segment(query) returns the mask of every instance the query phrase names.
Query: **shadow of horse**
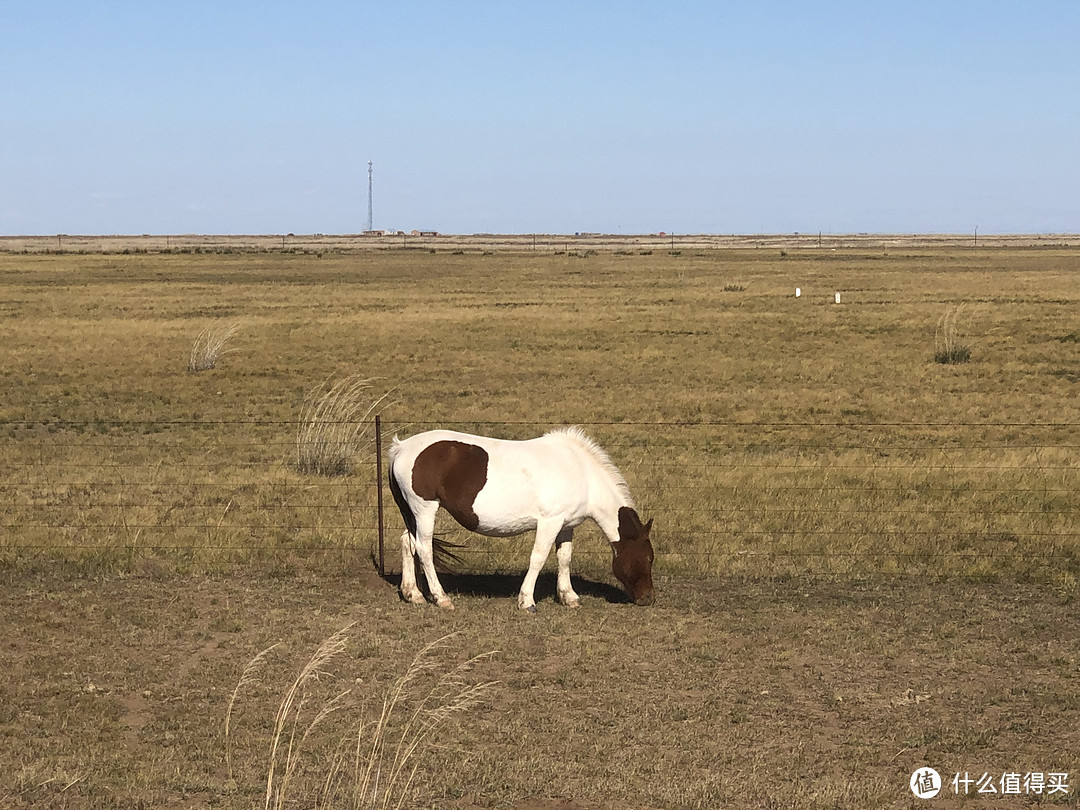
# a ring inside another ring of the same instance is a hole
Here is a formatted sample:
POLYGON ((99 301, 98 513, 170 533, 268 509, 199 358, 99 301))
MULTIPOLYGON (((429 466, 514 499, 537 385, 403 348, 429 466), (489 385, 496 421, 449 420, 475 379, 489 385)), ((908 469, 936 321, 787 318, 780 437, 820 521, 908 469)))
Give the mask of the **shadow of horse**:
MULTIPOLYGON (((476 574, 441 572, 440 577, 450 593, 482 598, 513 599, 517 597, 521 585, 523 574, 498 573, 494 574, 476 574)), ((611 584, 574 576, 572 580, 573 588, 579 596, 601 599, 612 604, 628 604, 632 601, 626 592, 611 584)), ((557 601, 557 578, 555 572, 543 572, 537 579, 535 594, 536 601, 548 600, 557 601)), ((382 578, 397 589, 400 585, 401 574, 388 572, 382 578)))

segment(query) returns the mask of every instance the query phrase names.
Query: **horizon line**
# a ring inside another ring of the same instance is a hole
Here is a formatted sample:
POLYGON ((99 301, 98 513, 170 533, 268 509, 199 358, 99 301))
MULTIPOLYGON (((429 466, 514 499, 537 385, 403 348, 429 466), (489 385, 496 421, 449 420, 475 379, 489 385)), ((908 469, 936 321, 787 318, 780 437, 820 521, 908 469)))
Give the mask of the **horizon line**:
POLYGON ((967 231, 779 231, 735 232, 648 231, 636 232, 581 231, 577 232, 535 231, 500 232, 496 231, 455 232, 432 229, 374 229, 370 231, 342 232, 283 232, 279 231, 209 232, 127 232, 102 233, 46 232, 10 234, 0 234, 0 239, 111 238, 156 238, 179 237, 228 238, 370 238, 410 236, 427 238, 444 237, 555 238, 609 238, 616 239, 690 237, 709 238, 767 238, 788 237, 921 238, 969 238, 974 236, 997 237, 1080 237, 1080 231, 981 231, 977 228, 967 231))

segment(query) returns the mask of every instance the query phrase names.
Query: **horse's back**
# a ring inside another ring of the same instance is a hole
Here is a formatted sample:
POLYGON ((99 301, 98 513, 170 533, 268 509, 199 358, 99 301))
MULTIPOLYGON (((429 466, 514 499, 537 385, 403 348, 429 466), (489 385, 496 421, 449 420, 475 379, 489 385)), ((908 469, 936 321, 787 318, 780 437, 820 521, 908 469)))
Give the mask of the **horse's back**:
POLYGON ((525 441, 505 441, 496 446, 490 457, 487 482, 479 494, 476 503, 478 513, 492 515, 494 520, 509 520, 513 515, 527 516, 528 528, 535 528, 535 521, 540 518, 559 516, 569 525, 576 525, 584 519, 588 490, 587 480, 580 456, 557 436, 550 434, 525 441))

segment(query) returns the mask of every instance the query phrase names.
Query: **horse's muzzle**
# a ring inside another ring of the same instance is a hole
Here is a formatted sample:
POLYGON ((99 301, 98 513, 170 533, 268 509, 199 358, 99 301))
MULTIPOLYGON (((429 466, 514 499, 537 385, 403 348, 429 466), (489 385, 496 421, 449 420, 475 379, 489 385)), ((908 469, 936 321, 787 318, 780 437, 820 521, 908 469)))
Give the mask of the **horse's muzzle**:
POLYGON ((639 606, 649 606, 653 604, 654 598, 653 592, 650 591, 637 597, 635 604, 639 606))

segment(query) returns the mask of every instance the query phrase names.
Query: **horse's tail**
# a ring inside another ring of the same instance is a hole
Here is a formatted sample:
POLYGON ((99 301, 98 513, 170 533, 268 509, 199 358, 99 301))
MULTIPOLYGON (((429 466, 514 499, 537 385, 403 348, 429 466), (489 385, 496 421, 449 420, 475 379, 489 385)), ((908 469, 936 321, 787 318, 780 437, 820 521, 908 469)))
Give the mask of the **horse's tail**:
POLYGON ((389 461, 388 479, 391 492, 409 532, 412 537, 416 538, 417 528, 416 518, 404 496, 397 475, 396 463, 401 443, 395 435, 388 453, 389 461))
MULTIPOLYGON (((389 467, 388 476, 390 489, 410 535, 415 539, 417 535, 417 520, 401 488, 396 462, 400 449, 400 440, 395 436, 388 453, 389 459, 389 467)), ((456 549, 464 548, 464 544, 452 543, 435 534, 432 538, 432 547, 434 560, 437 570, 447 573, 455 573, 461 569, 463 561, 456 549)))

